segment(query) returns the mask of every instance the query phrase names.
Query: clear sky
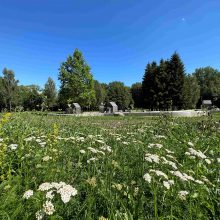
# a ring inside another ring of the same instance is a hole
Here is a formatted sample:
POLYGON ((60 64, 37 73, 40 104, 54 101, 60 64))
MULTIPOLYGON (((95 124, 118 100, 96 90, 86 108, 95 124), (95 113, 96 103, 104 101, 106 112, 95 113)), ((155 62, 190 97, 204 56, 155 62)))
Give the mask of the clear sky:
POLYGON ((77 48, 82 51, 87 63, 91 66, 93 77, 101 82, 122 81, 129 86, 134 83, 142 80, 146 64, 154 60, 158 61, 162 58, 169 58, 175 50, 179 53, 185 65, 186 72, 191 73, 195 68, 209 65, 220 69, 220 0, 95 0, 0 0, 0 71, 5 67, 14 70, 16 78, 24 85, 33 84, 44 85, 50 75, 59 86, 58 75, 58 69, 61 63, 77 48))

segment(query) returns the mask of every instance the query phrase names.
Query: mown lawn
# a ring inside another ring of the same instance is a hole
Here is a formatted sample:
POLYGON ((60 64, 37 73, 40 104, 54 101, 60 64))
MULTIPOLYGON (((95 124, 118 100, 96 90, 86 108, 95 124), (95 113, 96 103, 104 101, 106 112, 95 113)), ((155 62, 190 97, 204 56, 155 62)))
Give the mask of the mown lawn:
POLYGON ((97 219, 101 220, 110 219, 193 219, 219 219, 220 213, 220 128, 219 116, 187 119, 164 117, 153 118, 143 117, 72 117, 37 115, 29 113, 7 113, 1 117, 0 132, 0 219, 97 219))

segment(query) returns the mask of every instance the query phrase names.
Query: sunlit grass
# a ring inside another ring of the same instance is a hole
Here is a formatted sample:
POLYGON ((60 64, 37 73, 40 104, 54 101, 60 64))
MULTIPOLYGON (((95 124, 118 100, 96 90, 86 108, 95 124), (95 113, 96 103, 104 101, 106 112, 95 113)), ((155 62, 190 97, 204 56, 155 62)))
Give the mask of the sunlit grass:
POLYGON ((220 183, 220 124, 215 118, 176 119, 168 117, 149 118, 145 117, 61 117, 41 115, 34 115, 30 113, 17 113, 4 116, 0 127, 1 140, 0 153, 1 162, 0 205, 0 219, 36 219, 36 217, 46 219, 133 219, 219 219, 220 199, 219 195, 220 183), (49 188, 42 188, 42 183, 48 183, 49 188))

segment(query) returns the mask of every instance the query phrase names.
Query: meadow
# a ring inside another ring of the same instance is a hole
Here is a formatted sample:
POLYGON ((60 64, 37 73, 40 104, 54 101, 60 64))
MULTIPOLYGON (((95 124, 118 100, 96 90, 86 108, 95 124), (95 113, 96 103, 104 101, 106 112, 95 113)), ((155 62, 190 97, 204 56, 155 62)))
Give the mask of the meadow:
POLYGON ((27 113, 8 113, 1 115, 0 126, 0 219, 56 219, 103 220, 168 219, 202 219, 220 219, 220 116, 184 119, 184 118, 159 117, 155 118, 143 117, 74 117, 38 115, 27 113))

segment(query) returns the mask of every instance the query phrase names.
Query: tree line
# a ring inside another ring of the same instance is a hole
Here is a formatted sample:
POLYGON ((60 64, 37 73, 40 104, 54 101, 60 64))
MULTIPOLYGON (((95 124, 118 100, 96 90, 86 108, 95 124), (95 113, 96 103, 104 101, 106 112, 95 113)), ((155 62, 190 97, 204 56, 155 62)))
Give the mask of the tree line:
POLYGON ((54 111, 66 109, 68 105, 74 102, 78 102, 84 110, 97 110, 99 105, 112 101, 116 102, 119 108, 123 110, 129 109, 134 107, 155 110, 186 109, 199 108, 203 99, 211 99, 216 106, 220 107, 220 71, 211 67, 200 68, 196 69, 192 74, 186 74, 183 62, 180 57, 176 52, 167 60, 161 59, 159 63, 154 61, 146 65, 142 81, 135 83, 130 87, 125 86, 123 82, 113 81, 108 84, 99 82, 93 78, 90 67, 85 60, 81 51, 76 49, 73 54, 67 57, 66 61, 61 63, 59 70, 58 78, 61 84, 58 92, 55 83, 50 76, 42 89, 37 85, 28 85, 30 86, 19 85, 19 81, 15 77, 15 73, 11 70, 4 68, 2 77, 0 77, 0 109, 9 111, 16 110, 49 110, 54 111))

